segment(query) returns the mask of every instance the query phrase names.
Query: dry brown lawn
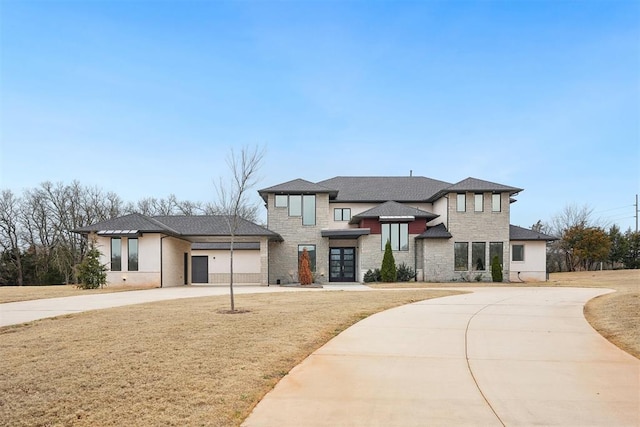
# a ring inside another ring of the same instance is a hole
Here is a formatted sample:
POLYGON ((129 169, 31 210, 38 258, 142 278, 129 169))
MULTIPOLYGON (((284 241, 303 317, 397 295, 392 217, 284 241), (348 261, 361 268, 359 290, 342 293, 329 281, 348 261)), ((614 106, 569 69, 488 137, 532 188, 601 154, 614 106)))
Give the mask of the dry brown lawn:
POLYGON ((617 292, 601 296, 593 299, 586 304, 584 311, 586 319, 597 331, 611 342, 635 357, 640 359, 640 270, 608 270, 600 271, 557 273, 552 273, 548 282, 507 283, 467 282, 429 283, 416 282, 385 284, 381 283, 367 284, 376 289, 395 288, 459 288, 485 286, 514 287, 534 286, 593 287, 613 289, 617 292))
POLYGON ((388 308, 420 300, 458 293, 444 290, 407 290, 383 292, 300 292, 236 296, 237 308, 250 310, 243 314, 222 314, 218 312, 228 308, 228 296, 166 301, 69 315, 0 329, 0 426, 125 426, 132 425, 167 426, 238 426, 259 400, 293 367, 336 334, 366 316, 388 308))
POLYGON ((108 286, 100 289, 84 290, 72 285, 54 285, 52 286, 0 286, 0 303, 13 302, 40 299, 92 294, 101 293, 110 293, 153 288, 156 285, 138 286, 108 286))

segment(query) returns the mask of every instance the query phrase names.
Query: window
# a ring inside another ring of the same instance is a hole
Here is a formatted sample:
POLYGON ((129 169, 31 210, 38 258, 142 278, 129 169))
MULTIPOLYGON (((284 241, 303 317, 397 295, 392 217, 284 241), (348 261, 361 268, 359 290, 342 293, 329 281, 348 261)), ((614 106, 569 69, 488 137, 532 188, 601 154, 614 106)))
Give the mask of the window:
POLYGON ((484 196, 482 193, 478 193, 474 195, 474 211, 477 212, 482 212, 483 210, 484 200, 484 196))
POLYGON ((300 195, 289 195, 289 216, 302 216, 302 196, 300 195))
POLYGON ((298 264, 299 266, 302 255, 304 249, 307 249, 308 255, 309 253, 310 267, 312 272, 316 272, 316 246, 314 245, 298 245, 298 264))
POLYGON ((498 193, 496 194, 492 194, 492 211, 495 212, 500 212, 501 210, 501 195, 502 194, 498 193))
POLYGON ((500 265, 503 265, 503 243, 501 242, 490 242, 489 249, 489 258, 490 256, 489 263, 493 262, 493 258, 496 256, 498 257, 500 265))
POLYGON ((383 223, 381 229, 381 248, 384 252, 385 246, 387 241, 390 241, 392 250, 397 251, 409 251, 409 240, 408 223, 383 223))
POLYGON ((457 271, 468 271, 468 242, 454 242, 454 269, 457 271))
POLYGON ((524 245, 512 245, 512 261, 524 261, 524 245))
POLYGON ((472 263, 473 270, 486 270, 486 242, 472 242, 472 263))
POLYGON ((286 195, 275 195, 275 207, 280 207, 284 208, 288 207, 288 196, 286 195))
POLYGON ((111 240, 111 271, 121 271, 121 253, 122 249, 121 242, 121 238, 117 237, 113 237, 111 240))
POLYGON ((302 224, 307 226, 316 224, 316 199, 315 195, 303 195, 302 198, 302 224))
POLYGON ((334 221, 349 221, 351 218, 351 209, 349 208, 335 208, 334 211, 334 221))
POLYGON ((138 238, 128 238, 128 271, 138 271, 138 238))
POLYGON ((457 209, 456 207, 457 212, 465 212, 466 210, 466 196, 463 192, 462 194, 457 194, 457 209))

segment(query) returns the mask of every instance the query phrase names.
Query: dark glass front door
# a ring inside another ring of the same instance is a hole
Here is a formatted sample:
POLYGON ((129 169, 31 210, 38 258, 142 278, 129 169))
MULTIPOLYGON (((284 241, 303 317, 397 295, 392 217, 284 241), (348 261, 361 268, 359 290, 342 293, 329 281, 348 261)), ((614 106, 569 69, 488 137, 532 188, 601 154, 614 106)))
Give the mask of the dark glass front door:
POLYGON ((330 264, 329 268, 330 274, 329 280, 332 282, 355 282, 355 248, 330 248, 330 264))

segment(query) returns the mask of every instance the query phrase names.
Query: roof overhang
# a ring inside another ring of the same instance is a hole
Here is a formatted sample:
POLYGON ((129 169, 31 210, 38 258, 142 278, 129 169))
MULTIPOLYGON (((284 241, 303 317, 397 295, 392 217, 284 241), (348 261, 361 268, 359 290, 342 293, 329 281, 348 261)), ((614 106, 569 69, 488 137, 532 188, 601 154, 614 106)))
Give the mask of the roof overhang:
POLYGON ((350 228, 348 229, 327 229, 321 230, 321 236, 326 237, 330 239, 357 239, 362 236, 370 234, 370 228, 350 228))
POLYGON ((410 216, 408 215, 404 216, 400 215, 402 216, 380 216, 379 219, 380 222, 411 222, 415 220, 415 216, 410 216))
POLYGON ((138 230, 101 230, 97 231, 98 236, 113 237, 125 237, 132 238, 139 237, 142 233, 138 230))

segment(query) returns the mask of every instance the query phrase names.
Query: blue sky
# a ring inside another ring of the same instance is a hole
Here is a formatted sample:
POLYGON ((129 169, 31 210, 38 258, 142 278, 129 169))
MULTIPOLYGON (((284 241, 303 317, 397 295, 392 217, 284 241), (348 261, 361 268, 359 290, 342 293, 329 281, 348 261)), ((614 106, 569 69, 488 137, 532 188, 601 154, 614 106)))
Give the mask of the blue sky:
POLYGON ((470 176, 526 189, 512 207, 512 224, 529 227, 539 219, 548 220, 568 204, 589 205, 602 220, 635 227, 633 202, 640 189, 640 3, 636 1, 399 2, 331 1, 320 2, 96 1, 0 1, 0 188, 19 192, 47 180, 67 182, 74 180, 118 193, 125 201, 175 194, 179 199, 210 201, 216 197, 213 182, 227 173, 225 158, 230 149, 255 144, 267 147, 259 189, 297 178, 318 181, 338 175, 422 175, 454 183, 470 176))

